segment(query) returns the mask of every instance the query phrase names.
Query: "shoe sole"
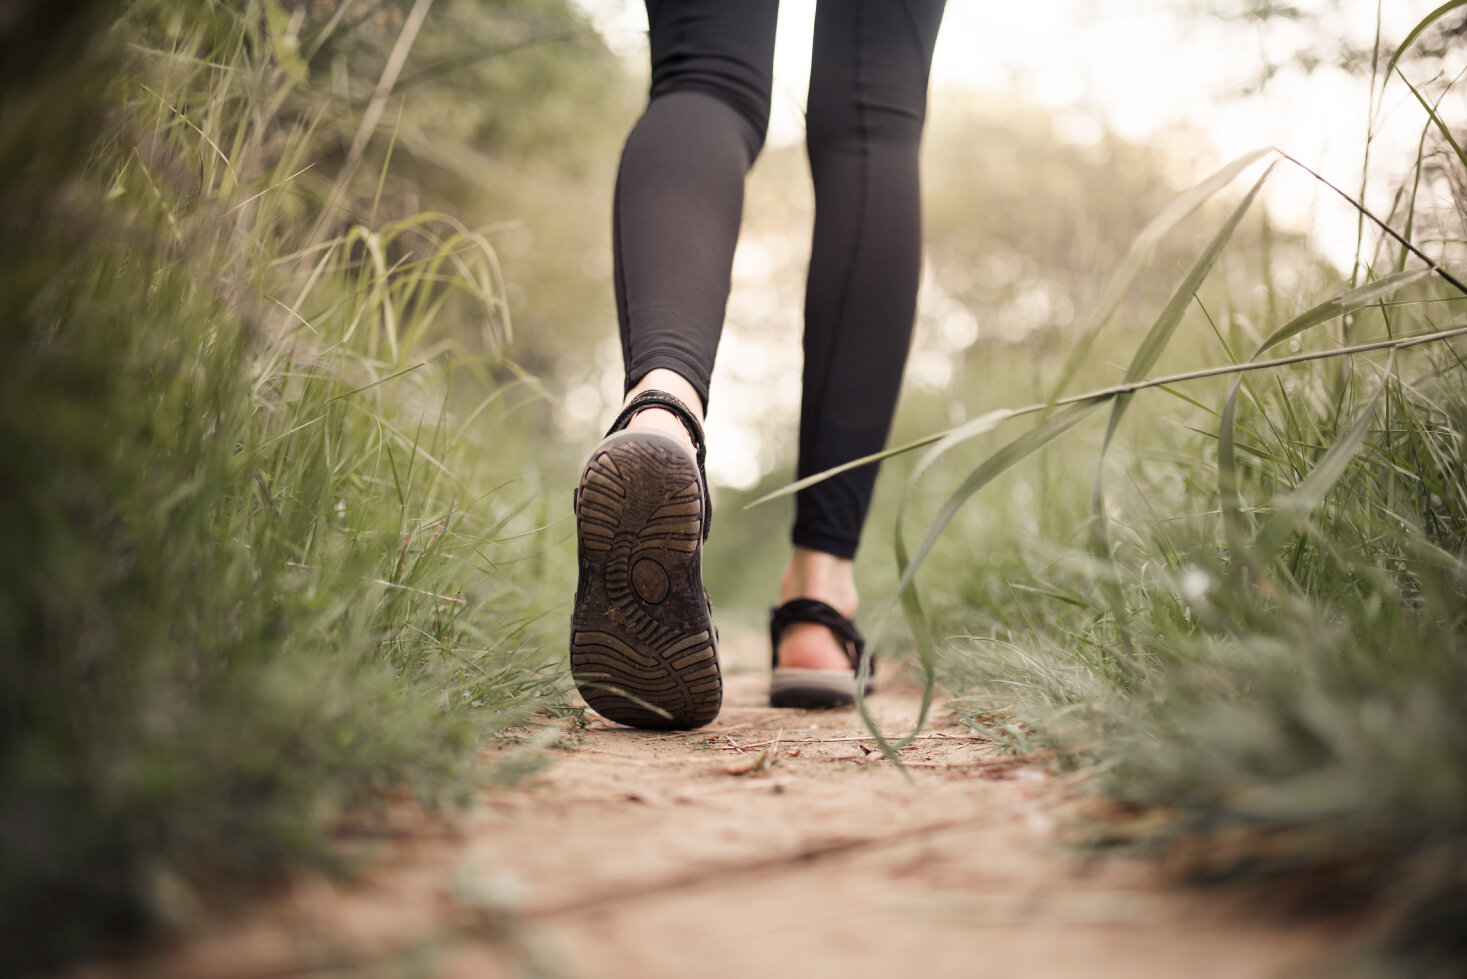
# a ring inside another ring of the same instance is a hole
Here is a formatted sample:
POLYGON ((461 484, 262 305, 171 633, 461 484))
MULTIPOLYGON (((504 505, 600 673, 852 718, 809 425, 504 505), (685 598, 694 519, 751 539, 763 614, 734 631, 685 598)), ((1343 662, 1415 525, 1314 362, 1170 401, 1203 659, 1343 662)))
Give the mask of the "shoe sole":
POLYGON ((723 696, 716 637, 701 579, 703 496, 696 461, 677 441, 655 432, 623 431, 603 440, 583 469, 576 507, 580 579, 571 624, 570 660, 573 678, 586 704, 611 721, 644 729, 685 729, 703 726, 717 717, 723 696))
MULTIPOLYGON (((776 667, 771 675, 770 706, 778 708, 832 709, 854 706, 856 681, 851 670, 821 670, 781 667, 776 667)), ((868 682, 867 692, 873 692, 868 682)))

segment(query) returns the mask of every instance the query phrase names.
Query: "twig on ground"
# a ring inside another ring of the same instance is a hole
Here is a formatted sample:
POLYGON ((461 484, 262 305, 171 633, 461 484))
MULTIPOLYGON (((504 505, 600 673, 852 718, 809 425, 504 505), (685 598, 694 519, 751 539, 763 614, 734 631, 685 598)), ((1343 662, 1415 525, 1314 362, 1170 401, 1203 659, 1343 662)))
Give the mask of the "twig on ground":
MULTIPOLYGON (((825 743, 872 742, 877 739, 870 736, 861 736, 857 737, 823 738, 805 738, 791 741, 787 743, 794 745, 825 743)), ((930 740, 934 739, 973 742, 987 742, 993 739, 978 735, 950 735, 938 732, 920 735, 915 740, 930 740)), ((740 745, 732 742, 728 745, 721 746, 724 751, 733 746, 741 751, 748 749, 759 748, 778 743, 779 738, 770 741, 758 742, 740 745)))
POLYGON ((778 761, 778 752, 782 731, 782 727, 773 740, 766 743, 766 747, 756 756, 750 759, 737 761, 728 766, 725 770, 728 774, 738 776, 760 774, 766 774, 778 761))

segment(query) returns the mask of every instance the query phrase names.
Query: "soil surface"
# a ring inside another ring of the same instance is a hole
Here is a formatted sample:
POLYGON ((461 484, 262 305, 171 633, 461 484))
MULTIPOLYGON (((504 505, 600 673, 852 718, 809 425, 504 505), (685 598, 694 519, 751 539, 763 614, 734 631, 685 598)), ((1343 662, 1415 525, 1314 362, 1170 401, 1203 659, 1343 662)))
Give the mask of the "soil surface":
MULTIPOLYGON (((1265 919, 1237 898, 1172 887, 1148 863, 1085 860, 1060 843, 1061 830, 1086 795, 1082 780, 1054 776, 1037 762, 1008 757, 941 715, 903 755, 910 778, 879 756, 854 711, 814 712, 769 709, 763 643, 750 635, 724 645, 727 699, 716 723, 682 734, 639 732, 594 719, 585 731, 566 730, 558 746, 506 746, 494 761, 544 767, 507 787, 486 789, 475 809, 448 822, 400 802, 365 871, 349 883, 302 874, 278 895, 225 922, 195 928, 166 948, 77 970, 76 976, 227 978, 309 975, 496 977, 1052 976, 1231 977, 1325 975, 1338 936, 1327 927, 1265 919)), ((887 731, 905 730, 916 714, 919 691, 894 681, 869 701, 887 731)))

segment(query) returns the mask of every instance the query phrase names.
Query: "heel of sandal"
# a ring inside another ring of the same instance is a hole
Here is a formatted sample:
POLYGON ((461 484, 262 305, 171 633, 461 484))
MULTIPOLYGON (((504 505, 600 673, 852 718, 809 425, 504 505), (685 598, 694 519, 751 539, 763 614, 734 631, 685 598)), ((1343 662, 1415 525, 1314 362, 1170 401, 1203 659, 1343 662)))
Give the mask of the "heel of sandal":
MULTIPOLYGON (((864 639, 852 621, 828 604, 814 599, 796 598, 771 610, 770 619, 771 656, 773 668, 770 691, 770 706, 780 708, 830 709, 853 706, 855 701, 857 678, 864 652, 864 639), (822 625, 829 629, 844 648, 850 667, 846 670, 781 667, 778 662, 778 646, 781 635, 788 626, 802 622, 822 625)), ((876 669, 873 656, 868 663, 867 692, 874 689, 869 679, 876 669)))
POLYGON ((708 509, 700 465, 681 443, 660 433, 636 430, 616 432, 601 442, 587 463, 575 496, 580 578, 571 622, 570 652, 572 675, 587 704, 608 719, 642 729, 686 729, 704 725, 716 717, 721 706, 722 681, 717 654, 717 639, 701 577, 701 554, 708 509))

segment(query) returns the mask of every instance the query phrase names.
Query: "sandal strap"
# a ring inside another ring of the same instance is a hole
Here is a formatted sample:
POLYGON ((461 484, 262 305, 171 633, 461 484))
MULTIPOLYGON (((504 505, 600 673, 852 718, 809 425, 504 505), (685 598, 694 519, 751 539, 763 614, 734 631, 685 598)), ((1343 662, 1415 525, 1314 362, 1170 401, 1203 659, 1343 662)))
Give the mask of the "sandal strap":
POLYGON ((648 407, 658 407, 669 411, 675 415, 686 429, 694 445, 700 470, 704 463, 706 448, 701 421, 685 402, 669 393, 654 388, 637 394, 620 412, 605 434, 609 435, 625 429, 635 415, 648 407))
POLYGON ((605 434, 609 435, 624 430, 639 411, 653 407, 667 410, 677 417, 687 431, 695 448, 695 455, 703 496, 703 539, 707 541, 711 526, 711 498, 705 470, 706 444, 701 421, 687 404, 670 393, 655 389, 650 389, 633 397, 620 412, 605 434))
MULTIPOLYGON (((815 599, 797 598, 772 609, 770 615, 770 631, 773 665, 778 666, 777 649, 780 635, 786 627, 792 624, 806 622, 822 625, 830 629, 843 644, 852 669, 858 672, 865 645, 863 637, 852 621, 828 604, 815 599)), ((873 657, 869 668, 871 673, 875 673, 875 662, 873 657)))

